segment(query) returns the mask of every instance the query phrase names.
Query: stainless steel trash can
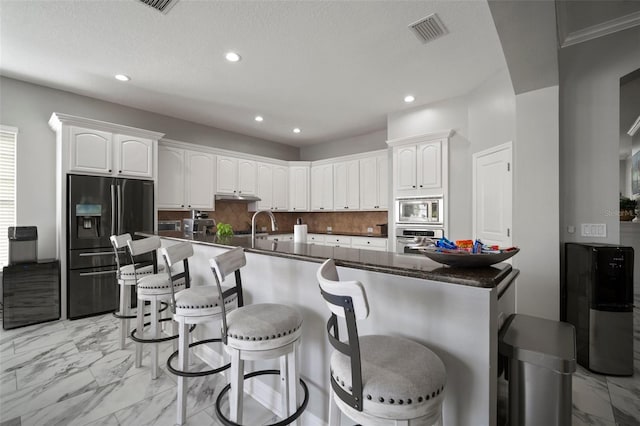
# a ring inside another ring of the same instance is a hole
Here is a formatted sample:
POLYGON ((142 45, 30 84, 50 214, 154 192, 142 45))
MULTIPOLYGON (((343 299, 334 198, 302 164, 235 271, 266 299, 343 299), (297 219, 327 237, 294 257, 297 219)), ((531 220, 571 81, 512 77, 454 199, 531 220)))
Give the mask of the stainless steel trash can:
POLYGON ((560 426, 571 425, 572 409, 572 374, 576 369, 576 355, 575 328, 570 324, 526 315, 514 314, 509 317, 499 332, 499 353, 508 358, 507 377, 509 384, 509 424, 515 426, 560 426))

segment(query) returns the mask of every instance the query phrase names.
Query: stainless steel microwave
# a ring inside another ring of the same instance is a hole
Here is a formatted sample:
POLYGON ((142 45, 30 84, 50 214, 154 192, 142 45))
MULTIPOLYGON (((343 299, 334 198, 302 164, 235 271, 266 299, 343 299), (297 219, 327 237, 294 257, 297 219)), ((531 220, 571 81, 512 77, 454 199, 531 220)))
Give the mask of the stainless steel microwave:
POLYGON ((396 198, 396 224, 415 224, 444 225, 443 201, 443 197, 413 197, 409 198, 396 198))

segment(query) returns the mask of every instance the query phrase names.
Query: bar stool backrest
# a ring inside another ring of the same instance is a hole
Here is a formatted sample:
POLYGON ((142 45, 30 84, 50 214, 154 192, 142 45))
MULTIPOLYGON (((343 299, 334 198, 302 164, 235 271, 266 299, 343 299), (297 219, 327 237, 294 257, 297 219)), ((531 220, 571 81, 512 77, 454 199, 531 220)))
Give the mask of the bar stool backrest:
MULTIPOLYGON (((237 307, 243 306, 243 295, 240 269, 246 265, 246 257, 242 247, 237 247, 210 259, 210 264, 219 292, 222 296, 223 300, 235 293, 237 296, 237 307), (225 281, 226 277, 233 273, 235 276, 235 285, 223 292, 221 283, 225 281)), ((223 325, 222 332, 222 340, 225 345, 227 342, 227 332, 226 309, 223 302, 221 305, 222 311, 222 321, 223 325)))
MULTIPOLYGON (((356 320, 366 319, 369 314, 369 307, 365 291, 361 283, 357 281, 340 281, 338 276, 336 267, 333 259, 329 259, 322 264, 317 273, 317 277, 321 290, 325 293, 331 294, 340 297, 346 297, 351 298, 353 305, 356 320)), ((334 314, 344 318, 345 314, 343 306, 335 304, 325 299, 329 308, 334 314)))
POLYGON ((362 383, 361 358, 356 320, 368 318, 369 310, 366 294, 361 283, 357 281, 339 281, 336 267, 333 259, 327 259, 316 273, 322 295, 332 313, 327 323, 327 330, 329 342, 334 348, 349 358, 351 367, 351 392, 348 392, 339 385, 333 375, 330 376, 332 389, 341 400, 358 411, 362 411, 362 383), (347 337, 345 341, 340 341, 338 317, 343 318, 347 332, 347 337))
POLYGON ((185 283, 185 288, 188 288, 190 284, 190 278, 188 262, 188 258, 193 255, 193 247, 191 243, 187 242, 183 242, 174 245, 162 248, 160 250, 161 257, 164 259, 165 267, 172 290, 171 295, 171 310, 174 314, 176 311, 175 288, 176 283, 180 281, 185 283), (182 271, 176 271, 175 265, 179 264, 182 261, 182 271))
POLYGON ((119 250, 127 247, 128 242, 131 238, 130 234, 126 233, 121 235, 111 235, 110 240, 114 251, 114 255, 117 268, 118 272, 118 278, 120 275, 120 269, 122 266, 120 256, 121 252, 119 250))
POLYGON ((159 249, 161 245, 161 241, 158 235, 146 238, 137 240, 129 240, 127 243, 132 264, 134 265, 135 280, 138 281, 137 271, 141 268, 152 265, 153 269, 153 274, 158 274, 157 259, 157 249, 159 249))

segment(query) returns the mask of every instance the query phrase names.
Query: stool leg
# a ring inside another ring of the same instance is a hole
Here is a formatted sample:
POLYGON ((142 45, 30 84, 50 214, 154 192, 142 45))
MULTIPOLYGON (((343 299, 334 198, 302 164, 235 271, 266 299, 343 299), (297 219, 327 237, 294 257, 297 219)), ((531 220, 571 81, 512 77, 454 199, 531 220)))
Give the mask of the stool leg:
POLYGON ((291 390, 289 386, 288 377, 289 368, 288 358, 288 354, 285 354, 280 357, 280 377, 281 399, 281 408, 280 415, 283 419, 288 417, 290 408, 290 396, 291 390))
MULTIPOLYGON (((138 338, 144 338, 144 306, 145 302, 139 298, 137 300, 137 322, 136 329, 138 338)), ((142 365, 142 343, 136 341, 136 355, 135 366, 139 369, 142 365)))
MULTIPOLYGON (((158 315, 158 302, 157 297, 154 297, 151 302, 151 335, 153 339, 159 338, 158 315)), ((151 348, 151 375, 152 379, 156 379, 158 376, 158 342, 153 342, 151 348)))
MULTIPOLYGON (((292 351, 286 355, 287 361, 287 370, 288 382, 287 386, 288 390, 288 415, 291 415, 295 413, 298 407, 298 393, 297 391, 299 379, 299 366, 297 360, 297 352, 298 342, 293 343, 292 351)), ((297 419, 293 424, 298 425, 299 423, 297 419)))
MULTIPOLYGON (((126 302, 125 298, 126 290, 125 292, 126 286, 120 283, 120 298, 119 315, 123 316, 128 314, 126 307, 126 302)), ((127 334, 127 330, 125 322, 125 319, 121 318, 120 321, 120 349, 125 349, 125 343, 127 334)))
POLYGON ((330 384, 329 403, 329 426, 340 426, 341 420, 341 413, 335 401, 335 394, 330 384))
POLYGON ((395 426, 409 426, 409 420, 405 420, 407 419, 403 420, 395 420, 395 426))
MULTIPOLYGON (((188 346, 189 342, 188 335, 188 324, 185 323, 184 318, 180 318, 178 323, 174 322, 179 328, 178 332, 179 338, 178 348, 179 352, 178 357, 178 369, 182 371, 187 371, 188 367, 189 357, 188 346)), ((187 385, 187 378, 183 376, 177 376, 177 425, 183 425, 186 419, 187 385)))
POLYGON ((244 379, 243 375, 244 369, 244 360, 241 359, 241 355, 239 350, 232 350, 231 357, 231 375, 230 382, 231 386, 229 398, 230 412, 230 420, 238 424, 242 424, 243 404, 243 385, 244 379))
MULTIPOLYGON (((125 299, 124 303, 125 303, 124 311, 126 316, 131 316, 131 286, 127 286, 123 288, 125 295, 125 299)), ((130 319, 126 318, 124 321, 125 338, 130 336, 130 319)), ((126 342, 124 339, 123 342, 126 346, 126 342)))

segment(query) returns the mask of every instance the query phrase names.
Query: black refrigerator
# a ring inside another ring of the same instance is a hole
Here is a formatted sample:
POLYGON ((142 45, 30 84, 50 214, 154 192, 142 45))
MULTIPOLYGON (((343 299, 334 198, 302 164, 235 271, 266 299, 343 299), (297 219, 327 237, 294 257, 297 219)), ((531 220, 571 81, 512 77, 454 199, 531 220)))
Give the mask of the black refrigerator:
POLYGON ((154 190, 153 181, 92 176, 68 175, 67 180, 67 312, 68 318, 73 319, 115 311, 118 306, 118 287, 116 279, 116 264, 109 236, 128 233, 132 235, 138 231, 150 231, 154 229, 154 190))

